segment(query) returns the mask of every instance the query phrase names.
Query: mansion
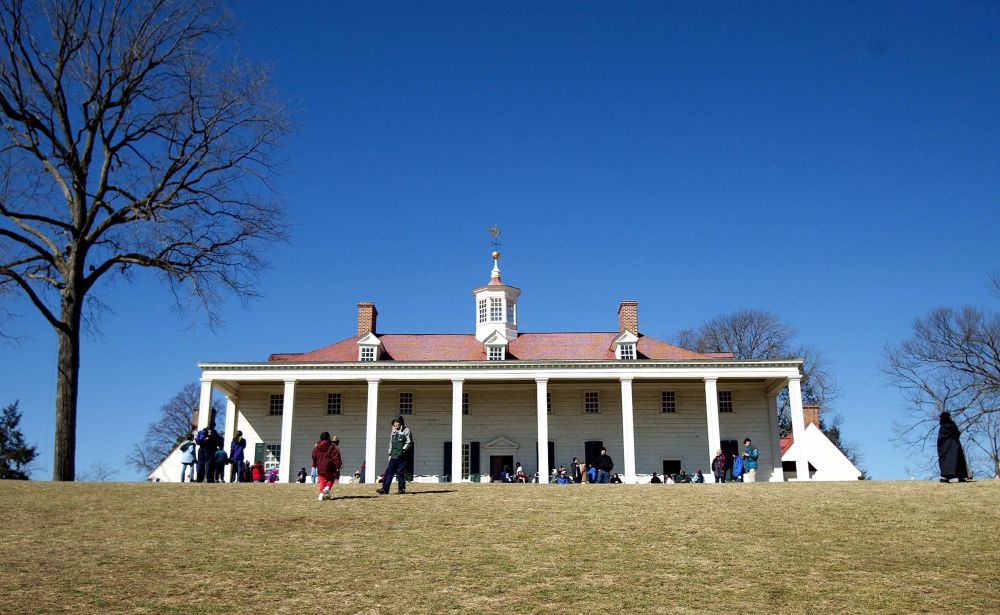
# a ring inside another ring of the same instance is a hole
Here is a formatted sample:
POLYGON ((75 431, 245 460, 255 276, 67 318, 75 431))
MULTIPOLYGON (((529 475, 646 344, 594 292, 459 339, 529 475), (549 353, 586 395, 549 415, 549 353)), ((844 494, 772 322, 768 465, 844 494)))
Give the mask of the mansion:
MULTIPOLYGON (((568 466, 574 457, 590 461, 606 446, 624 483, 642 482, 652 473, 703 470, 707 481, 712 481, 711 462, 716 450, 739 451, 748 435, 760 450, 758 480, 784 481, 775 401, 780 391, 788 388, 795 442, 805 444, 801 390, 802 360, 736 360, 729 354, 699 354, 640 333, 637 301, 620 301, 617 330, 596 332, 520 332, 519 289, 502 282, 497 251, 489 282, 473 290, 469 306, 470 332, 451 334, 386 333, 379 329, 375 304, 358 303, 357 334, 307 352, 273 354, 264 362, 200 362, 202 385, 198 429, 208 426, 213 390, 225 394, 227 411, 216 426, 224 432, 227 448, 237 429, 248 439, 247 458, 277 469, 280 482, 292 481, 300 468, 311 468, 311 449, 323 430, 339 436, 345 478, 360 470, 370 484, 384 468, 391 418, 402 414, 415 441, 412 471, 417 481, 467 481, 496 474, 518 463, 545 483, 553 467, 568 466)), ((805 446, 798 446, 795 462, 800 477, 809 477, 805 446)))

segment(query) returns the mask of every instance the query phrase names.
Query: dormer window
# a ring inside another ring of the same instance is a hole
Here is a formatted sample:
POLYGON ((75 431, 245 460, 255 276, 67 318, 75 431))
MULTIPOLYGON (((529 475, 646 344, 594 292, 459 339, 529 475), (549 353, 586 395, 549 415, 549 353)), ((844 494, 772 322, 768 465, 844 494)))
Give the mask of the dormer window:
POLYGON ((493 332, 484 342, 487 360, 492 361, 504 361, 506 358, 506 348, 509 341, 499 332, 493 332))
POLYGON ((359 348, 358 360, 361 362, 374 362, 378 360, 381 349, 381 340, 373 333, 369 332, 360 338, 357 343, 359 348))
POLYGON ((621 360, 637 360, 637 348, 638 336, 627 330, 619 334, 616 338, 613 343, 616 359, 621 360))

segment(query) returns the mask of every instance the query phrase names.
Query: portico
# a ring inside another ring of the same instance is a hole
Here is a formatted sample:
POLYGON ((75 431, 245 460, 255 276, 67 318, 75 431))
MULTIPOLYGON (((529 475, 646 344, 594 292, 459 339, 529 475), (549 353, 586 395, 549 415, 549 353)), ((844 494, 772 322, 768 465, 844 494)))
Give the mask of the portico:
POLYGON ((663 459, 676 459, 686 468, 707 470, 723 439, 740 441, 750 434, 761 449, 761 479, 783 481, 778 443, 775 396, 787 385, 792 406, 793 426, 801 429, 800 361, 740 361, 709 359, 701 361, 600 361, 419 363, 285 364, 277 371, 272 363, 203 363, 203 423, 207 424, 209 392, 213 386, 227 396, 225 428, 227 444, 236 428, 242 430, 252 446, 259 442, 277 442, 279 480, 288 481, 298 467, 307 466, 313 441, 321 430, 354 435, 353 442, 345 444, 345 463, 364 460, 365 480, 371 483, 382 465, 389 418, 400 412, 412 427, 419 452, 413 471, 417 476, 469 478, 469 460, 456 451, 445 470, 441 443, 486 442, 498 436, 518 439, 522 453, 517 460, 546 483, 551 470, 575 456, 583 458, 585 441, 605 441, 624 482, 635 483, 638 476, 662 471, 663 459), (549 447, 536 444, 554 442, 557 459, 549 459, 549 447), (336 414, 322 402, 340 399, 336 414), (720 390, 727 406, 720 412, 720 390))

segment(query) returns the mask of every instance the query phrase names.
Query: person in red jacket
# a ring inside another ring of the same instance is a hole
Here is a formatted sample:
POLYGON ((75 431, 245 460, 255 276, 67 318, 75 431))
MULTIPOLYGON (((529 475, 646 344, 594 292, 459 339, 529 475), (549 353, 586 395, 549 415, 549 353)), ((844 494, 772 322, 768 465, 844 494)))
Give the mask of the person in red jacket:
POLYGON ((264 482, 265 472, 265 467, 263 463, 260 459, 256 459, 254 464, 251 467, 251 473, 252 479, 254 483, 260 483, 264 482))
POLYGON ((339 477, 342 463, 338 445, 332 441, 329 433, 324 431, 320 434, 320 439, 314 447, 312 453, 312 463, 317 468, 319 489, 318 502, 328 498, 332 486, 339 477))

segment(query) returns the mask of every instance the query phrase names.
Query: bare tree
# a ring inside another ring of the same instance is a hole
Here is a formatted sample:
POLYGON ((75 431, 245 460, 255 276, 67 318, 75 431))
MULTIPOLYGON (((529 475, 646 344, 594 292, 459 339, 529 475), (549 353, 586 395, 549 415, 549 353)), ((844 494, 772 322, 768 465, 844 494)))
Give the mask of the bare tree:
MULTIPOLYGON (((126 463, 137 470, 149 473, 153 471, 193 428, 193 417, 200 407, 200 387, 198 383, 190 383, 184 387, 166 403, 160 407, 160 418, 149 425, 142 441, 136 444, 126 458, 126 463)), ((210 424, 214 423, 213 418, 219 415, 223 410, 218 400, 212 399, 210 424)))
POLYGON ((683 341, 692 345, 687 347, 697 352, 730 352, 738 359, 768 359, 788 357, 789 344, 796 334, 795 328, 781 321, 776 315, 765 311, 750 309, 742 309, 728 314, 720 315, 707 321, 694 330, 682 331, 683 341))
POLYGON ((261 248, 285 237, 284 212, 272 196, 273 146, 288 131, 284 110, 271 90, 266 70, 248 65, 220 66, 215 59, 227 36, 225 11, 214 0, 0 0, 0 298, 15 293, 34 307, 54 329, 57 337, 56 422, 53 479, 74 479, 81 323, 101 304, 96 293, 100 280, 144 270, 154 271, 171 290, 179 308, 190 302, 203 307, 212 326, 220 320, 215 307, 220 291, 231 291, 244 300, 253 295, 253 285, 262 267, 261 248))
MULTIPOLYGON (((672 338, 677 345, 699 352, 715 353, 729 352, 737 359, 775 359, 796 357, 804 359, 803 369, 802 394, 804 403, 824 406, 839 395, 839 391, 829 371, 829 363, 824 354, 811 346, 791 346, 797 334, 794 327, 781 321, 779 317, 766 311, 751 309, 742 309, 730 314, 719 315, 701 324, 697 329, 685 329, 672 338)), ((779 399, 779 414, 787 418, 787 396, 779 399)))
POLYGON ((110 481, 118 474, 118 470, 114 469, 110 464, 98 461, 91 464, 86 472, 82 473, 77 479, 78 480, 89 482, 105 482, 110 481))
POLYGON ((974 473, 997 476, 1000 469, 997 440, 1000 414, 1000 313, 988 313, 975 307, 966 306, 959 309, 939 308, 914 322, 912 336, 897 345, 886 345, 883 370, 893 384, 899 388, 908 404, 903 417, 894 424, 894 438, 899 445, 931 460, 924 466, 934 470, 933 453, 940 412, 950 411, 966 438, 979 451, 968 460, 974 473))
MULTIPOLYGON (((732 313, 716 316, 694 329, 683 330, 672 338, 677 345, 699 352, 730 352, 737 359, 775 359, 795 357, 803 358, 803 375, 801 386, 803 403, 819 405, 822 410, 820 417, 820 429, 857 465, 862 456, 852 444, 840 437, 842 418, 830 410, 829 404, 839 396, 839 390, 831 374, 828 360, 824 354, 814 347, 803 345, 793 346, 797 333, 795 328, 770 312, 753 309, 742 309, 732 313)), ((786 388, 778 396, 778 410, 779 430, 791 431, 790 404, 786 388)))

